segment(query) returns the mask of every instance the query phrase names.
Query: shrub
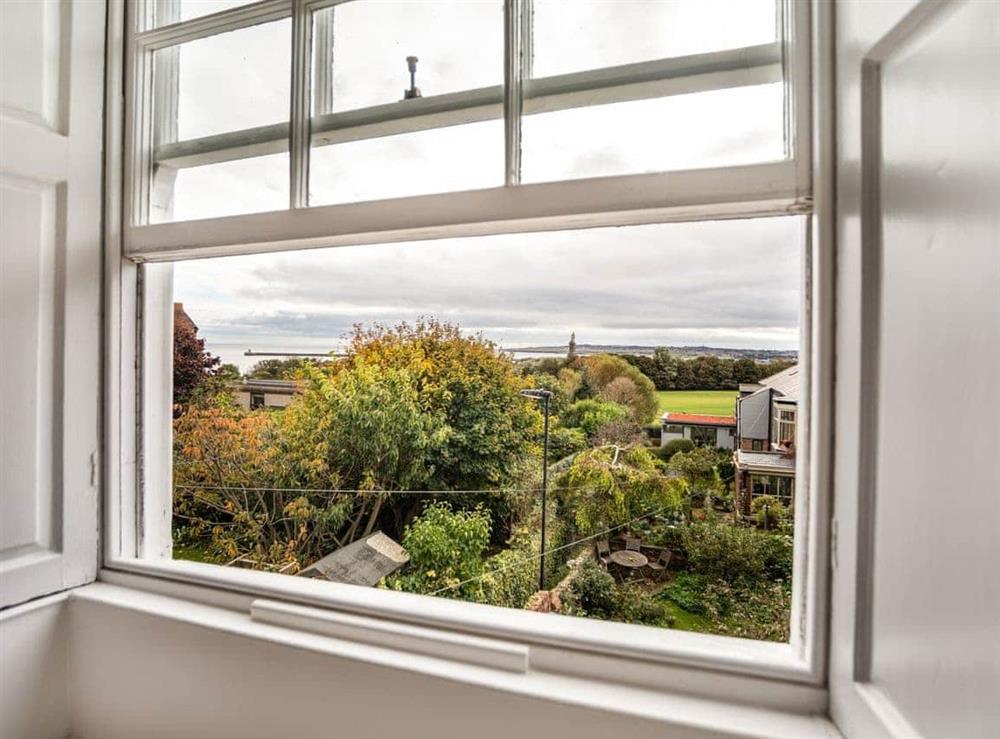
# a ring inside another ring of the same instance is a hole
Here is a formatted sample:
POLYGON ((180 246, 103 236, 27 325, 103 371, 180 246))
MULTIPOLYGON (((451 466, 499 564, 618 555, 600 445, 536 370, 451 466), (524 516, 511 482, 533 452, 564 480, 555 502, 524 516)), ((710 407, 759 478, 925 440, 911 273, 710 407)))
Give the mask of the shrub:
POLYGON ((694 449, 694 444, 690 439, 682 438, 677 439, 672 439, 658 449, 657 453, 663 461, 668 462, 676 454, 682 452, 688 452, 694 449))
POLYGON ((789 583, 792 575, 793 557, 793 539, 791 534, 777 533, 770 534, 758 534, 758 545, 762 552, 764 572, 767 577, 774 579, 782 579, 789 583))
POLYGON ((615 620, 625 623, 638 623, 647 625, 668 627, 673 626, 673 620, 670 616, 666 606, 636 584, 628 583, 619 587, 615 595, 615 607, 614 616, 615 620))
POLYGON ((658 400, 653 382, 638 369, 622 358, 617 356, 603 354, 587 357, 584 361, 584 380, 591 391, 602 397, 607 393, 627 403, 634 420, 641 424, 652 420, 658 408, 658 400))
POLYGON ((550 433, 549 442, 550 461, 558 461, 587 448, 587 439, 585 433, 579 428, 560 428, 553 429, 550 433))
POLYGON ((712 622, 712 632, 745 638, 785 642, 789 640, 791 591, 789 582, 764 582, 733 585, 720 579, 707 584, 703 592, 703 604, 705 613, 712 622))
POLYGON ((570 588, 573 599, 586 615, 601 618, 610 618, 616 610, 616 591, 614 578, 601 567, 593 563, 586 563, 573 581, 570 588))
POLYGON ((483 510, 453 511, 449 503, 439 501, 428 504, 421 515, 405 530, 402 543, 411 558, 403 574, 390 578, 392 587, 412 592, 432 592, 438 588, 453 587, 442 594, 448 597, 477 597, 481 581, 475 580, 458 588, 458 583, 477 577, 483 570, 483 554, 490 540, 491 519, 489 513, 483 510))
POLYGON ((512 548, 503 551, 487 560, 485 566, 485 574, 481 581, 482 590, 480 602, 510 608, 523 608, 537 587, 537 561, 529 558, 523 550, 512 548))
POLYGON ((681 608, 691 613, 700 614, 705 614, 704 599, 704 594, 706 586, 706 579, 701 575, 687 572, 677 573, 674 580, 660 592, 659 598, 671 601, 681 608))
POLYGON ((572 404, 563 415, 561 419, 564 426, 571 427, 578 427, 589 437, 593 435, 599 427, 614 421, 626 419, 629 414, 626 408, 618 404, 592 399, 586 399, 572 404))
POLYGON ((791 571, 791 541, 790 537, 759 532, 755 530, 723 523, 692 523, 684 532, 684 543, 690 569, 694 572, 733 583, 762 576, 787 577, 791 571))
POLYGON ((768 495, 755 497, 751 506, 751 511, 758 525, 767 530, 773 529, 786 514, 785 506, 775 497, 768 495))

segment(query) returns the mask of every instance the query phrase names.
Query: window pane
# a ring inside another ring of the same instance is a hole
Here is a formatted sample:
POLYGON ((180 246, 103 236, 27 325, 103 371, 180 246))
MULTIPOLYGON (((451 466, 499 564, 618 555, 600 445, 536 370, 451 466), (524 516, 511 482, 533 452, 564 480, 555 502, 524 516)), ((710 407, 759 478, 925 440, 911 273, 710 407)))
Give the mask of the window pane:
POLYGON ((533 77, 543 77, 618 65, 769 43, 776 40, 776 14, 774 0, 533 0, 533 77))
POLYGON ((524 118, 522 124, 522 182, 533 182, 736 165, 785 159, 785 106, 774 0, 713 2, 677 0, 639 2, 538 0, 534 5, 532 78, 525 86, 524 118), (568 95, 550 77, 601 69, 594 81, 604 85, 581 92, 575 87, 586 83, 576 78, 568 95), (683 76, 671 62, 681 56, 720 51, 707 70, 696 68, 683 76), (763 46, 751 55, 735 52, 748 46, 763 46), (613 70, 618 65, 644 63, 644 67, 613 70))
POLYGON ((532 182, 735 165, 784 159, 783 116, 783 89, 780 83, 578 108, 524 116, 522 124, 522 182, 532 182))
POLYGON ((502 186, 504 166, 504 130, 502 121, 496 120, 337 144, 313 148, 310 166, 310 205, 322 205, 502 186))
POLYGON ((287 131, 290 81, 290 20, 283 20, 220 34, 154 52, 154 161, 149 220, 153 222, 206 218, 288 208, 289 175, 287 131), (211 145, 195 141, 206 136, 230 136, 229 140, 211 145))
MULTIPOLYGON (((416 87, 426 97, 503 84, 503 4, 501 0, 477 0, 470 2, 442 2, 438 0, 358 0, 316 12, 313 21, 321 26, 332 16, 332 111, 345 111, 401 101, 410 85, 407 57, 417 56, 416 87)), ((314 38, 314 52, 318 50, 318 32, 314 38)))
MULTIPOLYGON (((706 425, 705 415, 731 415, 739 383, 760 383, 797 360, 803 223, 798 217, 759 220, 657 225, 456 239, 200 260, 174 265, 174 557, 510 607, 554 610, 566 615, 782 641, 788 639, 791 565, 790 522, 794 451, 741 453, 748 445, 706 425), (543 406, 524 389, 548 390, 551 394, 544 573, 540 573, 543 406), (698 422, 691 438, 660 441, 665 408, 698 422), (791 464, 783 478, 773 470, 791 464)), ((765 406, 742 413, 749 434, 757 411, 765 435, 775 411, 768 392, 765 406)), ((777 387, 788 407, 795 391, 786 377, 777 387)))
POLYGON ((498 93, 503 81, 503 8, 501 0, 482 2, 351 2, 314 13, 313 52, 314 56, 313 147, 310 168, 310 205, 350 202, 491 187, 504 184, 504 131, 499 103, 473 111, 459 104, 433 117, 416 115, 427 108, 420 99, 494 86, 498 93), (416 57, 414 77, 416 91, 411 91, 407 57, 416 57), (356 110, 348 123, 336 114, 356 110))
POLYGON ((154 89, 161 90, 164 98, 162 114, 158 113, 154 139, 160 142, 178 141, 287 121, 289 112, 290 68, 290 20, 286 19, 199 39, 182 45, 156 51, 154 61, 154 89))
POLYGON ((181 169, 177 171, 173 189, 173 220, 180 221, 286 209, 289 203, 289 163, 287 153, 237 160, 181 169))

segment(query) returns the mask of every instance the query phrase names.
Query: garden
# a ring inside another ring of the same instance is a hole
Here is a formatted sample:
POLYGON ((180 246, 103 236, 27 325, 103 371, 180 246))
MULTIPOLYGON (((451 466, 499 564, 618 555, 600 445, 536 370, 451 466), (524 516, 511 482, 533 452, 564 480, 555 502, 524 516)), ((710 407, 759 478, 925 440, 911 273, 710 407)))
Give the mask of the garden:
MULTIPOLYGON (((743 518, 732 509, 732 456, 686 442, 657 448, 643 430, 661 411, 655 382, 627 359, 609 354, 516 362, 483 337, 463 335, 458 327, 430 320, 411 325, 358 327, 345 357, 264 368, 296 381, 299 391, 288 408, 247 410, 235 404, 227 375, 220 373, 198 339, 174 342, 194 354, 174 361, 187 372, 174 409, 174 556, 294 575, 321 558, 377 531, 402 544, 409 562, 377 583, 379 587, 508 607, 553 611, 570 615, 779 641, 788 636, 791 564, 791 516, 775 499, 743 518), (544 444, 542 404, 521 394, 531 388, 549 393, 548 480, 543 559, 541 473, 544 444)), ((707 401, 718 393, 685 393, 707 401)))

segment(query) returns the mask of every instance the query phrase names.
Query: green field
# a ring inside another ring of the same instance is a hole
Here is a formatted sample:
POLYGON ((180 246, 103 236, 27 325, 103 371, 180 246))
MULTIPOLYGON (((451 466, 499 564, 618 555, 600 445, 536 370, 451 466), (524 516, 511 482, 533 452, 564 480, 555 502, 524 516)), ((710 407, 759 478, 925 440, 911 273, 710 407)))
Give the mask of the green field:
POLYGON ((734 415, 737 391, 657 391, 660 413, 669 411, 698 414, 729 416, 734 415))

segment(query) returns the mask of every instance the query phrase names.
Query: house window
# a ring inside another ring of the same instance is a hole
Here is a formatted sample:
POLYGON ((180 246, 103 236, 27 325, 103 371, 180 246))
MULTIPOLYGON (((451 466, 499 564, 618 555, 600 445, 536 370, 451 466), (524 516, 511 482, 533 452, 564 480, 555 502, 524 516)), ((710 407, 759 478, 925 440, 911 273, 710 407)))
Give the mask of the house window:
MULTIPOLYGON (((572 465, 593 462, 614 486, 625 464, 650 477, 646 491, 669 487, 681 496, 681 472, 643 461, 642 426, 655 420, 657 404, 635 399, 645 386, 612 359, 594 360, 612 347, 685 345, 701 330, 709 347, 747 319, 719 315, 731 304, 699 286, 700 275, 730 270, 759 304, 769 285, 784 284, 767 309, 783 316, 782 342, 811 325, 799 312, 802 274, 819 280, 816 270, 800 269, 811 205, 806 6, 794 2, 727 3, 745 22, 721 25, 698 4, 538 3, 404 3, 389 14, 385 3, 269 0, 188 19, 170 14, 173 3, 143 3, 132 39, 126 119, 123 292, 139 296, 143 326, 135 351, 144 365, 155 366, 170 349, 168 337, 157 343, 159 298, 213 306, 199 322, 209 351, 245 374, 247 335, 290 357, 310 355, 296 370, 304 389, 283 414, 245 414, 222 401, 186 407, 172 427, 140 427, 147 473, 136 493, 160 503, 121 507, 143 535, 127 539, 111 567, 170 550, 171 532, 232 568, 291 574, 380 531, 408 552, 381 584, 405 592, 510 606, 512 624, 526 605, 543 611, 575 558, 607 542, 610 562, 594 561, 621 593, 641 583, 654 634, 670 633, 670 595, 660 596, 670 517, 630 502, 627 516, 594 504, 593 515, 568 512, 588 499, 568 477, 549 479, 550 509, 540 509, 541 448, 572 465), (237 430, 239 464, 207 471, 196 454, 170 459, 172 433, 203 441, 201 427, 237 430), (474 561, 420 562, 419 528, 467 527, 486 540, 474 561), (703 243, 713 243, 702 258, 710 262, 729 248, 758 249, 763 278, 737 257, 702 269, 663 269, 662 245, 703 243), (240 538, 216 516, 235 492, 250 518, 309 538, 272 547, 240 538), (553 396, 470 392, 477 371, 510 388, 545 390, 553 396), (436 342, 461 356, 445 382, 423 351, 436 342), (232 80, 233 100, 222 108, 198 81, 217 72, 232 80), (641 313, 665 317, 659 324, 633 318, 655 296, 679 296, 683 303, 641 313), (170 509, 192 522, 181 532, 151 515, 170 509), (540 444, 542 402, 561 393, 549 410, 550 444, 540 444), (220 285, 255 284, 253 298, 236 291, 212 304, 220 285), (598 360, 620 369, 622 382, 603 382, 598 360), (561 349, 580 324, 594 336, 561 349), (526 513, 514 518, 504 495, 515 495, 526 513), (549 515, 546 539, 532 525, 549 515)), ((566 593, 579 615, 624 621, 619 605, 581 601, 580 587, 566 593)), ((169 386, 147 371, 137 379, 146 407, 169 404, 169 386)), ((363 594, 366 610, 393 619, 387 594, 375 587, 363 594)), ((570 641, 603 652, 597 631, 584 625, 570 641)), ((718 429, 694 427, 695 443, 716 446, 718 429)), ((430 617, 417 599, 407 618, 430 617)), ((641 650, 670 660, 671 646, 641 650)), ((352 595, 331 587, 329 602, 352 595)), ((227 574, 211 574, 217 584, 236 582, 227 574)))
POLYGON ((765 474, 751 474, 751 493, 753 497, 765 495, 776 497, 787 505, 791 503, 794 491, 794 478, 790 476, 765 474))
POLYGON ((718 430, 713 427, 708 427, 692 426, 690 439, 697 445, 702 446, 717 446, 718 430))
POLYGON ((664 432, 671 434, 683 434, 685 428, 681 425, 673 424, 668 424, 664 426, 664 432))
POLYGON ((794 444, 796 431, 796 411, 777 405, 774 415, 774 435, 773 439, 774 443, 783 446, 790 446, 794 444))
POLYGON ((250 406, 251 410, 260 409, 265 407, 265 394, 262 392, 250 392, 250 406))

